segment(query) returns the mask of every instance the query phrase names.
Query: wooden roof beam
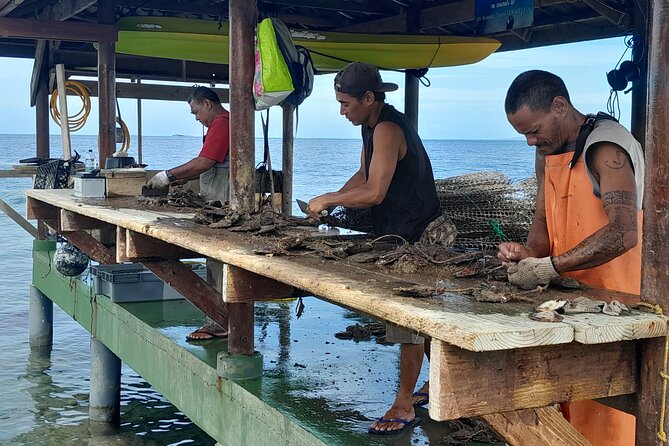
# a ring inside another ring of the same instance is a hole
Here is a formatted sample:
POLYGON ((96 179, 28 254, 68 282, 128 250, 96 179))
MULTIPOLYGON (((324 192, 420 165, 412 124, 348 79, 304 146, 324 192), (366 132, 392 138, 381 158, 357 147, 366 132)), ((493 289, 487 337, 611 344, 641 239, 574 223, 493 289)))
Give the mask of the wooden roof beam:
POLYGON ((7 15, 23 3, 24 3, 24 0, 0 0, 0 17, 3 17, 7 15))
MULTIPOLYGON (((474 0, 460 0, 455 2, 423 9, 420 12, 419 29, 422 30, 452 25, 475 20, 475 15, 474 0)), ((400 14, 390 17, 368 21, 340 28, 336 30, 341 32, 362 33, 375 33, 406 32, 406 15, 403 10, 400 14)), ((568 0, 535 0, 535 8, 552 6, 564 3, 568 3, 568 0)))
MULTIPOLYGON (((116 94, 117 98, 143 99, 177 101, 186 101, 194 89, 190 86, 166 85, 148 84, 144 83, 138 84, 138 83, 116 82, 116 94)), ((90 91, 91 97, 97 97, 98 93, 98 85, 97 81, 83 80, 76 81, 86 86, 90 91)), ((225 104, 229 103, 229 88, 210 88, 218 94, 220 101, 225 104)))
POLYGON ((80 13, 96 3, 96 0, 60 0, 54 5, 44 9, 38 14, 37 18, 43 20, 64 21, 80 13))
POLYGON ((600 0, 581 0, 599 14, 621 29, 627 29, 631 22, 631 17, 627 13, 617 10, 600 0))
MULTIPOLYGON (((116 78, 139 78, 147 80, 159 80, 179 82, 227 83, 229 75, 228 66, 219 64, 210 64, 198 62, 191 62, 169 59, 116 54, 116 78)), ((92 51, 52 50, 52 64, 64 63, 66 72, 70 75, 97 76, 97 53, 92 51)))
POLYGON ((108 41, 116 41, 118 33, 116 26, 112 25, 91 24, 79 23, 68 23, 49 21, 45 21, 30 19, 20 19, 0 17, 0 37, 11 37, 35 39, 59 40, 85 42, 108 41))
POLYGON ((315 0, 310 0, 306 3, 302 0, 273 0, 269 1, 259 1, 259 9, 262 10, 265 4, 272 5, 279 5, 305 8, 305 7, 324 10, 364 13, 371 14, 378 14, 385 15, 397 13, 399 9, 391 10, 376 1, 361 1, 363 2, 347 1, 315 0))

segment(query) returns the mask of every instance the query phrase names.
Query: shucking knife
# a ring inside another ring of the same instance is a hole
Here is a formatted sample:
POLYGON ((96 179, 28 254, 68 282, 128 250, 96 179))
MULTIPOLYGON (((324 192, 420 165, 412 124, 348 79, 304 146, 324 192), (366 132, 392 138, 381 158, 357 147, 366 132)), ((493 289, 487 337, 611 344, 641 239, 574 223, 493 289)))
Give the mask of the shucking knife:
MULTIPOLYGON (((302 200, 298 199, 296 199, 296 201, 301 211, 305 214, 309 215, 308 209, 308 203, 302 200)), ((327 216, 331 213, 334 208, 335 207, 330 207, 332 208, 322 210, 320 213, 321 216, 327 216)))

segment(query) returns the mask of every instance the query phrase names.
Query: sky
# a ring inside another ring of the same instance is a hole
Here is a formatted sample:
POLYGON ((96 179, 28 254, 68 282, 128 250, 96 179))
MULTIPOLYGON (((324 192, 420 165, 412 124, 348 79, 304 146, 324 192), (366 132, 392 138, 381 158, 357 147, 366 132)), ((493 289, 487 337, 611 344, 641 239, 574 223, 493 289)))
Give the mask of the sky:
MULTIPOLYGON (((576 108, 583 113, 605 111, 610 91, 605 74, 615 67, 626 49, 624 39, 620 38, 493 54, 479 63, 457 67, 431 69, 427 75, 431 86, 420 86, 419 133, 423 139, 513 139, 519 137, 507 122, 503 109, 506 90, 517 74, 530 69, 542 69, 553 72, 563 78, 576 108)), ((0 59, 0 134, 34 134, 36 112, 29 105, 29 90, 33 59, 0 59)), ((360 131, 339 114, 339 106, 334 97, 333 84, 334 75, 317 75, 313 93, 299 108, 298 138, 359 138, 360 131)), ((142 129, 144 135, 202 135, 202 127, 194 120, 187 103, 177 102, 142 100, 142 129)), ((403 73, 381 72, 385 81, 396 82, 401 86, 398 91, 388 94, 387 101, 402 111, 404 98, 403 73)), ((137 132, 136 100, 120 99, 121 114, 133 137, 137 132)), ((97 100, 93 99, 92 114, 79 134, 98 134, 97 100)), ((281 108, 274 107, 271 115, 270 136, 279 137, 281 132, 281 108)), ((621 123, 628 126, 631 94, 620 93, 621 123)), ((76 98, 67 98, 70 114, 81 107, 81 101, 76 98)), ((259 113, 256 113, 256 137, 262 137, 259 113)), ((59 128, 51 121, 51 134, 59 134, 59 128)), ((623 60, 631 58, 631 51, 626 52, 623 60)))

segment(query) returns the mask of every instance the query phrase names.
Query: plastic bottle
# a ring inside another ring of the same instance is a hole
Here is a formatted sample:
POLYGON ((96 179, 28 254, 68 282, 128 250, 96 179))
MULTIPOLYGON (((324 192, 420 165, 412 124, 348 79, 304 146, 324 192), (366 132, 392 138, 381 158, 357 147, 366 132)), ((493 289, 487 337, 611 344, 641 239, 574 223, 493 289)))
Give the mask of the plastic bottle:
POLYGON ((95 156, 92 150, 89 150, 85 157, 84 158, 84 163, 85 171, 87 172, 91 172, 96 169, 96 164, 97 164, 95 156))

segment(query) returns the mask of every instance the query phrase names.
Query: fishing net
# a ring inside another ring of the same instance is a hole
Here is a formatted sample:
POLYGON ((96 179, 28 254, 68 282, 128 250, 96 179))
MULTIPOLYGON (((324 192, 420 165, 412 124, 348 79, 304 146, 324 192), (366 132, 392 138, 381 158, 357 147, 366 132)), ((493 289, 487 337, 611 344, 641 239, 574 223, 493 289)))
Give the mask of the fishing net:
POLYGON ((526 242, 534 212, 536 189, 536 180, 532 178, 514 184, 502 173, 490 171, 472 173, 436 181, 437 191, 441 204, 443 213, 449 217, 459 231, 453 246, 464 248, 470 248, 488 251, 495 251, 499 243, 506 241, 526 242))
MULTIPOLYGON (((534 213, 536 191, 537 187, 535 178, 530 178, 513 184, 507 176, 499 172, 488 171, 472 173, 434 181, 443 212, 458 230, 453 247, 495 252, 499 243, 506 241, 525 243, 534 213)), ((370 210, 366 209, 354 209, 338 207, 330 217, 322 219, 332 225, 369 233, 373 227, 370 210)))

